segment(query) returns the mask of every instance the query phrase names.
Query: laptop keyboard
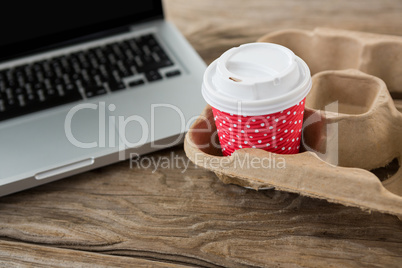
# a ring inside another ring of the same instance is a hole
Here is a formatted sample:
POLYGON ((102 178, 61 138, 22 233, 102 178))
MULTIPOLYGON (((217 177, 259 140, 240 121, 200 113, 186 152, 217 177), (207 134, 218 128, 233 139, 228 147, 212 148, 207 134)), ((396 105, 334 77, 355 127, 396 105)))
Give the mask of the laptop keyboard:
MULTIPOLYGON (((168 56, 152 34, 142 36, 108 44, 40 61, 18 66, 0 71, 0 121, 64 104, 113 92, 136 86, 163 79, 158 69, 173 65, 172 61, 168 56), (144 74, 145 80, 141 78, 126 83, 122 80, 140 73, 144 74)), ((168 78, 180 75, 180 70, 173 70, 164 74, 168 78)))

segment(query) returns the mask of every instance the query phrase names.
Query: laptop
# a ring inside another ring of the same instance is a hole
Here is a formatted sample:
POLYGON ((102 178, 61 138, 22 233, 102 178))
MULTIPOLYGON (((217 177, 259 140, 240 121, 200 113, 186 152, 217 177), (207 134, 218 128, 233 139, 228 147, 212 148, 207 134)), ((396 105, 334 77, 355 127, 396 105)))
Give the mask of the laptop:
POLYGON ((93 169, 182 143, 186 131, 205 106, 200 90, 205 64, 196 52, 175 27, 164 19, 161 0, 101 1, 96 4, 69 0, 50 2, 44 7, 33 1, 11 1, 4 6, 0 24, 0 196, 6 195, 93 169))

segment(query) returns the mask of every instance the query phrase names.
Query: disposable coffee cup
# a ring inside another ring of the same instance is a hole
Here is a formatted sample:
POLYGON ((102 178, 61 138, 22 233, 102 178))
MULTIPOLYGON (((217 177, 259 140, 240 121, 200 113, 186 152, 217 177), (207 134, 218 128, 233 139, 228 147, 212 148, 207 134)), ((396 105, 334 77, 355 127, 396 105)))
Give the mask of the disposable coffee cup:
POLYGON ((223 155, 230 155, 236 150, 244 148, 257 148, 280 154, 294 154, 299 152, 305 102, 305 98, 311 89, 311 78, 310 71, 306 63, 286 47, 270 43, 249 43, 230 49, 209 65, 205 72, 202 87, 202 94, 207 103, 211 105, 223 155))

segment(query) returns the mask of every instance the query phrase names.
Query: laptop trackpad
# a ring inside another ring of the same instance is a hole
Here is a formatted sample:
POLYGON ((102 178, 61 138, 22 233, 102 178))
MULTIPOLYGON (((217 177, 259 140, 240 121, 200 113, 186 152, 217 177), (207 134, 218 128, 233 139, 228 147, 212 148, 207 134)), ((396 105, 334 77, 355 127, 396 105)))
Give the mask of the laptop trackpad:
POLYGON ((38 173, 86 159, 98 156, 102 154, 117 150, 111 146, 117 139, 109 139, 109 132, 113 134, 115 128, 113 125, 110 129, 107 121, 108 115, 107 111, 100 109, 98 104, 90 106, 87 105, 75 110, 74 113, 67 109, 55 112, 50 110, 39 116, 32 115, 7 122, 0 127, 0 180, 33 176, 38 173))

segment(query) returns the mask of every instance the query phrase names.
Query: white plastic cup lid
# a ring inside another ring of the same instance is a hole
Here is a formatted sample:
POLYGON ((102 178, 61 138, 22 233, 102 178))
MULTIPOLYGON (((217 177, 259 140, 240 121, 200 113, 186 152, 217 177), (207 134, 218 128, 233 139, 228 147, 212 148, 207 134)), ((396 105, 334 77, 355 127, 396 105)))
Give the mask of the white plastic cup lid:
POLYGON ((306 97, 311 88, 311 80, 310 71, 306 63, 286 47, 270 43, 249 43, 230 49, 209 65, 204 74, 204 78, 202 88, 202 94, 207 103, 219 110, 226 112, 240 115, 251 116, 269 114, 281 111, 295 105, 306 97))

